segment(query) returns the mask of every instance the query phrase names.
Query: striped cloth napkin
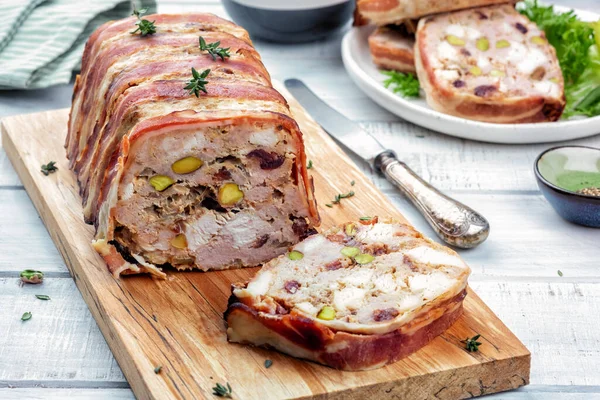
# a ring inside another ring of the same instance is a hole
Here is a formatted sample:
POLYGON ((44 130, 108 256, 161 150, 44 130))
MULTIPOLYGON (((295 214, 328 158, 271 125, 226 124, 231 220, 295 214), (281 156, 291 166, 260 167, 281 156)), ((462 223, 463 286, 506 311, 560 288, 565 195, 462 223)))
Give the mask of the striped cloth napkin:
MULTIPOLYGON (((85 43, 90 34, 99 26, 107 21, 124 18, 131 14, 132 4, 130 0, 0 0, 0 89, 37 89, 70 82, 74 70, 78 70, 85 43)), ((157 9, 154 0, 145 0, 143 6, 149 8, 149 12, 153 12, 157 9)))

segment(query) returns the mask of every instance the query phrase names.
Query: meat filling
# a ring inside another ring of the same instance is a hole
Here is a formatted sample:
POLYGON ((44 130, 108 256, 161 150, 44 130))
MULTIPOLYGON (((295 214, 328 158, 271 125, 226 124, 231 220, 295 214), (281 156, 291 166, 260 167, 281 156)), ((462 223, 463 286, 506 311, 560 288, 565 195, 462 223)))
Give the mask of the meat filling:
POLYGON ((291 176, 295 158, 286 136, 276 136, 271 127, 249 124, 236 127, 211 127, 198 132, 183 131, 166 136, 156 135, 143 142, 138 148, 120 187, 116 219, 115 241, 134 254, 142 256, 146 262, 158 265, 170 265, 180 269, 196 267, 204 270, 235 266, 256 265, 263 260, 284 253, 288 246, 314 233, 302 211, 306 209, 291 176), (188 144, 184 151, 176 150, 176 146, 184 142, 188 144), (227 129, 227 138, 222 134, 227 129))

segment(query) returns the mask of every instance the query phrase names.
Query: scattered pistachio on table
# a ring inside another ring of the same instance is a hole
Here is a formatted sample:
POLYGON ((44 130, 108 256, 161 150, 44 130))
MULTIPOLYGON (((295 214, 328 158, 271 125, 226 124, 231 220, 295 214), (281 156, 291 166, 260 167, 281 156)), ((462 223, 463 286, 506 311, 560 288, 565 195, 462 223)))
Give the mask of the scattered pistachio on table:
POLYGON ((20 273, 20 277, 21 281, 25 283, 36 284, 42 283, 44 276, 43 272, 34 270, 26 269, 20 273))

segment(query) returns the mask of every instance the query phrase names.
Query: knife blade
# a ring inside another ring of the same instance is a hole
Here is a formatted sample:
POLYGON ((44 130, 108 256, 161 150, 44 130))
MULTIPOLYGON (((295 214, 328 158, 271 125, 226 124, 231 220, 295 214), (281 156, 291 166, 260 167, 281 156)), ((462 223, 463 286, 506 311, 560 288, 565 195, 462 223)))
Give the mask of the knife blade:
POLYGON ((442 193, 421 178, 404 163, 398 160, 394 151, 386 148, 372 135, 331 107, 311 91, 300 79, 287 79, 284 84, 290 92, 315 120, 319 124, 333 137, 368 163, 402 191, 423 215, 439 237, 447 243, 460 248, 470 248, 475 247, 487 239, 490 228, 488 221, 480 214, 469 207, 457 201, 442 193))

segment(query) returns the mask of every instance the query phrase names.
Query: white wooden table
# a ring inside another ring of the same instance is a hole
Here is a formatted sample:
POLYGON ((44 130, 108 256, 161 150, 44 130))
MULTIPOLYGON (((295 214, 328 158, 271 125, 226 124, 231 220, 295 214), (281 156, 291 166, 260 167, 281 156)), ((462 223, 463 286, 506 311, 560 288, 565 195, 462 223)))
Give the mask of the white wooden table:
MULTIPOLYGON (((334 107, 375 134, 423 177, 439 188, 483 213, 490 221, 492 228, 488 241, 476 249, 460 252, 473 269, 471 285, 532 352, 531 385, 514 392, 490 396, 496 399, 600 399, 600 231, 569 224, 558 217, 538 191, 532 169, 535 156, 550 145, 494 145, 461 140, 435 133, 401 121, 372 102, 350 81, 344 70, 340 55, 340 35, 316 43, 284 46, 257 41, 256 45, 273 78, 282 80, 289 77, 301 78, 334 107)), ((130 399, 134 396, 53 243, 4 152, 0 150, 0 399, 46 398, 55 399, 130 399), (19 286, 19 272, 26 268, 43 270, 47 278, 42 286, 19 286), (23 324, 20 319, 24 311, 33 311, 33 319, 23 324), (48 294, 52 300, 44 302, 36 299, 33 294, 48 294)), ((31 92, 0 92, 0 117, 69 106, 73 86, 65 86, 31 92)), ((364 169, 416 227, 432 238, 436 236, 413 207, 386 181, 372 173, 363 165, 364 169)), ((171 0, 159 4, 159 12, 205 11, 227 16, 218 1, 171 0)), ((562 4, 600 12, 600 0, 561 0, 562 4)), ((600 147, 600 136, 571 142, 600 147)))

